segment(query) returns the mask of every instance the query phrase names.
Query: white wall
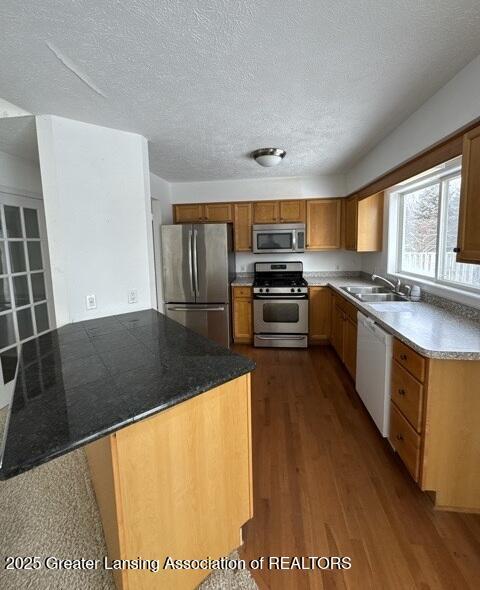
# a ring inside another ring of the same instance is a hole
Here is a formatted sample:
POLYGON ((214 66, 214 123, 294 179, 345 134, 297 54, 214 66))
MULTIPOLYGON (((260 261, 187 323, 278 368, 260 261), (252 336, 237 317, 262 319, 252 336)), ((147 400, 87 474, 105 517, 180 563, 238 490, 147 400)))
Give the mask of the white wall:
POLYGON ((0 151, 0 189, 8 189, 32 196, 36 195, 41 196, 42 192, 41 176, 39 167, 32 162, 20 158, 0 151))
POLYGON ((345 180, 343 176, 332 176, 277 178, 269 178, 213 181, 178 183, 171 183, 172 203, 230 201, 237 201, 284 198, 297 198, 317 196, 343 196, 346 191, 345 180))
POLYGON ((157 309, 162 311, 164 302, 163 295, 162 259, 161 246, 160 229, 160 225, 171 224, 173 221, 171 195, 171 186, 168 182, 152 173, 150 173, 150 180, 152 203, 153 231, 156 280, 157 309))
POLYGON ((352 168, 347 175, 347 183, 348 193, 353 191, 402 163, 480 116, 480 56, 478 56, 426 102, 404 122, 391 133, 352 168))
POLYGON ((150 182, 151 198, 158 202, 158 210, 161 214, 161 224, 169 224, 173 222, 171 189, 171 184, 162 178, 150 172, 150 182))
POLYGON ((155 287, 153 257, 153 248, 147 142, 142 136, 52 116, 41 116, 36 118, 39 149, 57 325, 152 307, 155 301, 155 287), (85 297, 95 293, 98 308, 87 311, 85 297), (128 305, 127 296, 130 289, 138 290, 138 303, 128 305))

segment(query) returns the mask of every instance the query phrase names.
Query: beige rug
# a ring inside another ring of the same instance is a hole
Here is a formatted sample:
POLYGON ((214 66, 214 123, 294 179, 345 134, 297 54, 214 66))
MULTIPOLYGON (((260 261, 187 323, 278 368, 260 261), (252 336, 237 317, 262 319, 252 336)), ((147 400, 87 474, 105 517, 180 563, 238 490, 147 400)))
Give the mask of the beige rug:
MULTIPOLYGON (((50 571, 43 568, 36 571, 5 571, 4 566, 6 556, 39 556, 43 558, 53 555, 62 558, 82 557, 102 559, 106 552, 102 527, 89 475, 84 452, 80 450, 71 453, 12 479, 0 483, 0 557, 2 561, 0 568, 0 589, 8 590, 115 590, 113 579, 110 572, 102 569, 90 571, 50 571)), ((257 586, 249 571, 215 572, 200 586, 201 590, 256 590, 257 586)))

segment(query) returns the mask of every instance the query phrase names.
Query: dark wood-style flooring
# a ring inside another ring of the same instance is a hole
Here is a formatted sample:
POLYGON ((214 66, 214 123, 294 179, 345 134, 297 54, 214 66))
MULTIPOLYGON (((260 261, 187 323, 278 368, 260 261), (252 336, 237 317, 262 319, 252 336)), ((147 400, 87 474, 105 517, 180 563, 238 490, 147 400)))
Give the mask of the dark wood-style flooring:
POLYGON ((480 588, 480 516, 436 511, 429 497, 418 489, 388 445, 380 436, 354 389, 353 384, 330 346, 311 347, 307 350, 256 349, 246 346, 236 346, 235 350, 254 359, 258 364, 252 378, 253 463, 254 475, 254 517, 244 528, 243 557, 248 560, 263 556, 304 556, 339 555, 352 557, 352 569, 340 571, 258 571, 253 574, 260 588, 276 590, 317 589, 443 589, 447 590, 480 588))

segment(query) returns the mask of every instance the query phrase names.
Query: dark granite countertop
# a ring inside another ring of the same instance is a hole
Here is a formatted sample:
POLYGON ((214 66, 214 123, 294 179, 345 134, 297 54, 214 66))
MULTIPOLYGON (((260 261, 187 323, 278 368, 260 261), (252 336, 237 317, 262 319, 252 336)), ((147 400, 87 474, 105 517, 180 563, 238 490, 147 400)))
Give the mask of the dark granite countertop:
POLYGON ((17 380, 7 419, 3 441, 3 457, 0 452, 0 479, 6 479, 71 451, 137 421, 166 409, 253 370, 255 366, 251 360, 236 354, 197 334, 152 309, 72 324, 50 332, 23 345, 18 364, 17 380))

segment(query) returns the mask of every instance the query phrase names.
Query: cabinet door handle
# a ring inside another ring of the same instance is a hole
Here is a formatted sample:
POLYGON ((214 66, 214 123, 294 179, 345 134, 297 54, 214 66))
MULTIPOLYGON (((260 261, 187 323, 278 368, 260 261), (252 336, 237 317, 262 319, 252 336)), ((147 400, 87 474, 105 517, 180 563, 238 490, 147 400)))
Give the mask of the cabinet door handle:
POLYGON ((397 440, 402 441, 404 440, 402 435, 401 434, 397 434, 396 437, 397 440))
POLYGON ((404 389, 399 389, 398 392, 401 396, 404 396, 406 393, 404 389))
POLYGON ((458 253, 462 250, 458 247, 454 247, 456 248, 453 248, 453 252, 456 253, 458 253))
POLYGON ((406 361, 407 359, 407 355, 405 354, 401 354, 400 357, 401 360, 406 361))

